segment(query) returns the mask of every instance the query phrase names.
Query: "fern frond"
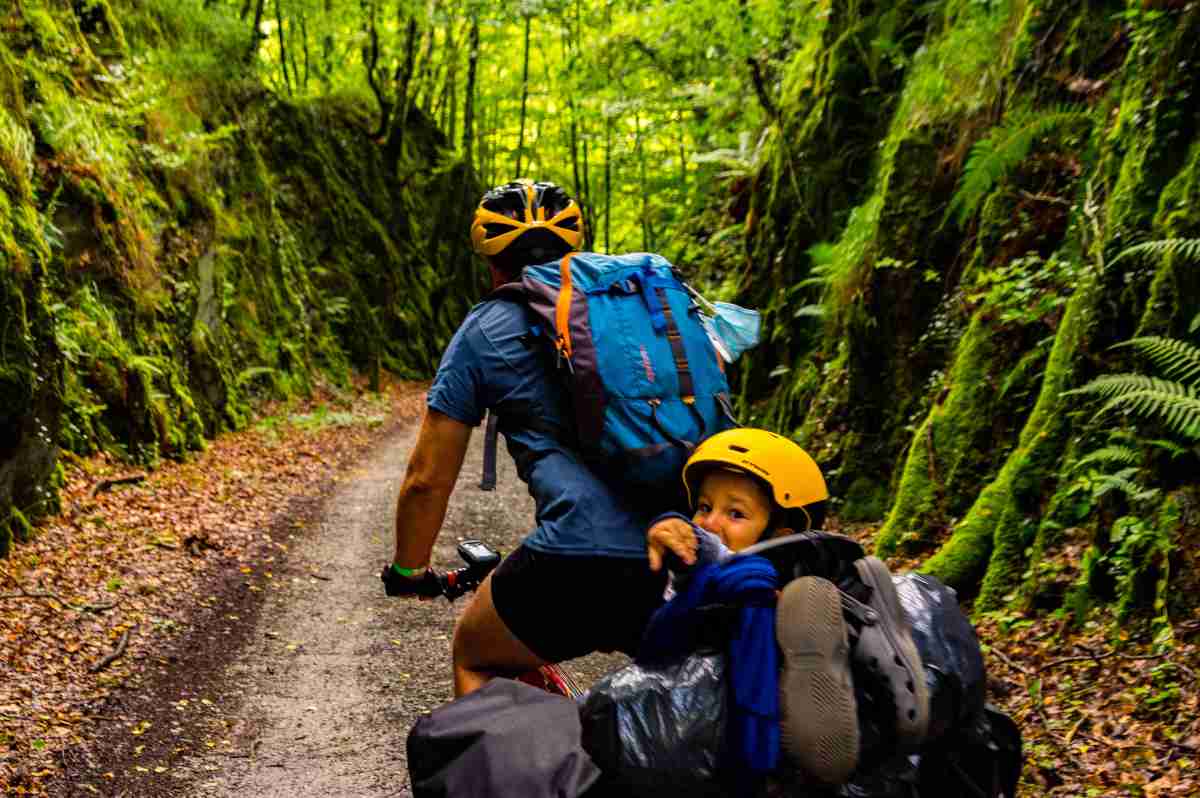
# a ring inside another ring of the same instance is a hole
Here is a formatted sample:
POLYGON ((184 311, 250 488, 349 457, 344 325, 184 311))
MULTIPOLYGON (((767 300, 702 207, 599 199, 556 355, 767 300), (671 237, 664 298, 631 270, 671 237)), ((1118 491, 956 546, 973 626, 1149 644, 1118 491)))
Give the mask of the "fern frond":
POLYGON ((1118 474, 1108 475, 1100 475, 1097 479, 1097 485, 1093 492, 1093 496, 1098 498, 1112 491, 1117 490, 1131 497, 1143 492, 1144 488, 1136 482, 1132 480, 1123 472, 1118 474))
POLYGON ((964 224, 974 213, 995 184, 1012 171, 1029 153, 1037 139, 1044 137, 1056 129, 1088 119, 1088 112, 1072 107, 1063 107, 1047 112, 1029 112, 1019 115, 1004 125, 993 129, 989 134, 974 144, 964 168, 960 184, 947 209, 947 215, 954 214, 958 225, 964 224))
POLYGON ((1169 390, 1175 383, 1168 381, 1133 373, 1122 373, 1098 376, 1079 388, 1066 391, 1062 395, 1097 395, 1102 398, 1109 399, 1136 391, 1169 390))
POLYGON ((1143 336, 1126 341, 1116 346, 1131 346, 1150 360, 1162 371, 1163 376, 1193 385, 1200 377, 1200 348, 1180 339, 1151 336, 1143 336))
POLYGON ((1200 398, 1190 389, 1177 383, 1166 382, 1159 389, 1134 391, 1111 398, 1096 415, 1120 409, 1140 418, 1157 418, 1175 433, 1192 440, 1200 440, 1200 398))
POLYGON ((1119 465, 1133 466, 1140 462, 1140 453, 1132 447, 1114 445, 1103 447, 1087 454, 1075 464, 1075 470, 1090 464, 1119 465))
POLYGON ((261 366, 254 366, 243 370, 236 376, 235 383, 240 386, 261 376, 270 375, 273 380, 276 371, 274 368, 261 366))
POLYGON ((1159 258, 1178 253, 1188 261, 1200 261, 1200 239, 1188 239, 1177 238, 1151 241, 1126 248, 1113 259, 1109 265, 1114 265, 1123 259, 1131 257, 1140 258, 1159 258))
POLYGON ((1144 442, 1149 446, 1166 452, 1173 459, 1180 457, 1188 453, 1189 449, 1175 442, 1168 439, 1153 439, 1144 442))
POLYGON ((144 355, 134 355, 129 358, 125 365, 132 371, 137 371, 145 379, 152 379, 163 375, 165 371, 160 358, 154 356, 144 355))
POLYGON ((1147 502, 1152 501, 1158 498, 1161 492, 1160 488, 1149 488, 1140 491, 1132 495, 1131 499, 1136 502, 1147 502))

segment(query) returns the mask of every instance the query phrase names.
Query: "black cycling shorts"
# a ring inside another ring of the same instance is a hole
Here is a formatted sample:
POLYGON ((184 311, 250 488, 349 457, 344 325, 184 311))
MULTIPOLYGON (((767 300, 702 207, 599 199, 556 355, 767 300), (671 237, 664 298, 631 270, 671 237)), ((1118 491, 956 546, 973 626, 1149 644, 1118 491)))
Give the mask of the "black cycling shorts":
POLYGON ((518 639, 542 659, 552 662, 560 662, 597 651, 618 651, 635 655, 650 616, 662 603, 666 572, 652 573, 646 559, 548 554, 521 545, 507 556, 492 574, 492 600, 499 616, 518 639))

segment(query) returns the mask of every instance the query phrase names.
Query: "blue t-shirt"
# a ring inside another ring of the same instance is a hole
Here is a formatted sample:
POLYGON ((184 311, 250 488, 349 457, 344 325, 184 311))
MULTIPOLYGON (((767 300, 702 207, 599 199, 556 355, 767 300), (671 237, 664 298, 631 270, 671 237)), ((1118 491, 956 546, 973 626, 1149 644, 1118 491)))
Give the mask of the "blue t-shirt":
POLYGON ((523 542, 532 549, 556 554, 646 557, 645 532, 648 520, 666 508, 644 511, 627 500, 597 476, 565 442, 571 440, 568 399, 555 380, 549 347, 532 332, 536 324, 522 303, 500 300, 483 302, 472 309, 448 345, 427 398, 428 407, 471 426, 479 425, 487 409, 496 414, 500 431, 517 466, 518 475, 527 485, 536 505, 536 526, 523 542))

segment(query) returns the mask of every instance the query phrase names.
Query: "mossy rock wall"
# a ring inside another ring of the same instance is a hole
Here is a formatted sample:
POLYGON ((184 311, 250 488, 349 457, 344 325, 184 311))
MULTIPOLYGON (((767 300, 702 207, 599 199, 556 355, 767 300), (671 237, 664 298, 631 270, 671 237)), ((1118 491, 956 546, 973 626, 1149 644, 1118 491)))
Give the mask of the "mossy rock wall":
POLYGON ((429 376, 456 322, 484 288, 482 270, 468 258, 467 219, 478 193, 473 176, 450 154, 442 133, 417 109, 408 114, 403 152, 389 154, 370 136, 375 108, 369 97, 349 96, 291 103, 265 90, 245 58, 248 42, 241 22, 165 0, 79 4, 25 0, 0 15, 0 344, 0 553, 55 504, 56 457, 60 447, 83 454, 103 448, 138 463, 185 455, 219 432, 245 425, 255 400, 306 393, 318 383, 346 384, 353 369, 387 368, 407 378, 429 376))
MULTIPOLYGON (((1200 303, 1198 272, 1180 259, 1111 262, 1122 249, 1145 239, 1197 236, 1197 114, 1192 96, 1200 70, 1200 9, 1193 4, 1052 3, 1032 2, 944 3, 901 37, 888 73, 897 86, 894 102, 881 97, 873 123, 837 140, 869 154, 870 171, 826 191, 824 205, 797 188, 796 175, 819 181, 833 153, 828 139, 800 133, 777 137, 755 184, 747 252, 754 283, 739 297, 767 310, 766 345, 741 367, 742 398, 750 420, 793 434, 826 469, 842 518, 884 521, 878 547, 885 555, 902 547, 928 557, 924 567, 967 593, 982 587, 982 606, 993 606, 1036 578, 1029 552, 1053 553, 1062 524, 1041 522, 1054 512, 1058 482, 1085 437, 1095 437, 1094 408, 1063 394, 1115 365, 1110 346, 1137 333, 1184 337, 1200 303)), ((822 81, 815 90, 785 95, 782 129, 806 130, 805 122, 861 100, 827 95, 864 83, 822 81)), ((825 35, 820 50, 795 54, 797 70, 837 62, 844 37, 825 35)), ((877 26, 880 11, 860 4, 856 24, 877 26)))

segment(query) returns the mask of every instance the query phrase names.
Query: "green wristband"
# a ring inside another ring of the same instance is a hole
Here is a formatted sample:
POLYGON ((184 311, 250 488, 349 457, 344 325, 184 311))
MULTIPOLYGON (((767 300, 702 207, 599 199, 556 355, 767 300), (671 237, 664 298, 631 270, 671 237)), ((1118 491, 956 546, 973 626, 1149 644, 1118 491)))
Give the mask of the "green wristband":
POLYGON ((414 568, 404 568, 393 563, 391 566, 392 570, 398 574, 407 578, 411 578, 422 575, 427 570, 427 566, 422 566, 414 568))

